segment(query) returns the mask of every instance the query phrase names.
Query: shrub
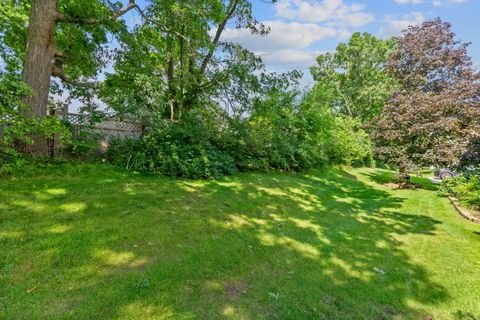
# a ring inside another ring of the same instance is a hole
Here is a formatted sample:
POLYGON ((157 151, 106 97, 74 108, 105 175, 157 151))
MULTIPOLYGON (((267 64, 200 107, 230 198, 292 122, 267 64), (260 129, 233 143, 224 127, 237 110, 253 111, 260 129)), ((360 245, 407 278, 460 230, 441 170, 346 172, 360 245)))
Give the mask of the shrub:
POLYGON ((70 155, 84 159, 89 159, 98 155, 100 146, 100 140, 102 139, 102 135, 96 132, 85 130, 81 130, 77 132, 74 126, 70 125, 70 130, 72 134, 71 140, 66 144, 65 149, 70 155))
POLYGON ((255 99, 249 114, 234 117, 214 112, 194 118, 185 117, 177 124, 163 122, 159 124, 152 123, 150 128, 141 139, 111 139, 107 155, 111 162, 131 170, 156 172, 175 177, 202 178, 214 178, 230 174, 238 170, 243 171, 277 169, 287 171, 301 171, 324 166, 328 164, 368 164, 372 157, 370 138, 360 127, 359 122, 348 117, 336 116, 330 108, 317 103, 309 97, 299 100, 296 92, 280 92, 274 90, 261 99, 255 99))
POLYGON ((0 176, 10 175, 14 172, 25 163, 25 159, 17 152, 11 148, 0 148, 0 176))
POLYGON ((216 178, 234 173, 236 169, 234 160, 231 156, 214 145, 213 140, 205 129, 191 124, 190 125, 170 124, 164 128, 146 133, 141 139, 111 139, 107 155, 114 164, 122 166, 129 170, 144 171, 159 173, 169 176, 190 178, 197 179, 202 178, 207 179, 216 178))
POLYGON ((360 127, 359 122, 348 117, 336 116, 328 106, 318 103, 315 96, 309 95, 298 101, 297 93, 272 91, 265 98, 256 100, 249 116, 244 119, 231 119, 223 139, 222 148, 234 157, 237 167, 242 170, 273 168, 289 171, 299 171, 331 164, 366 164, 371 162, 372 156, 372 149, 369 137, 360 127))
POLYGON ((40 118, 28 116, 30 106, 25 105, 21 98, 32 94, 32 90, 15 75, 4 74, 0 72, 0 174, 5 174, 11 172, 13 168, 17 167, 22 164, 25 160, 18 150, 27 145, 34 144, 34 137, 41 137, 50 138, 58 134, 61 139, 65 141, 69 140, 69 133, 65 126, 55 118, 51 117, 44 117, 40 118))
POLYGON ((241 119, 233 118, 228 120, 228 123, 224 132, 216 138, 216 144, 219 148, 231 156, 234 160, 236 168, 241 171, 253 171, 257 170, 262 171, 266 170, 270 167, 265 146, 263 139, 259 137, 255 131, 249 123, 241 119))
POLYGON ((373 154, 371 141, 367 133, 360 128, 360 122, 350 117, 335 117, 329 136, 326 140, 327 154, 331 163, 337 164, 358 165, 356 166, 365 165, 369 166, 373 164, 373 154))
POLYGON ((466 207, 476 209, 476 210, 480 209, 480 176, 477 174, 470 174, 443 180, 441 185, 439 189, 439 194, 442 196, 452 196, 458 198, 460 203, 466 207))

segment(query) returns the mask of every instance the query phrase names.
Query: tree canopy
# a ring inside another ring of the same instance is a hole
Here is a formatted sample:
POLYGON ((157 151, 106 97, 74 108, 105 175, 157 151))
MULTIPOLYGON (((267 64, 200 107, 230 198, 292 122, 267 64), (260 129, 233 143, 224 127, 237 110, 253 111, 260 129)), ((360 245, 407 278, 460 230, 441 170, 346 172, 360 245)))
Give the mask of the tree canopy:
POLYGON ((378 156, 381 160, 405 167, 428 165, 457 165, 461 156, 465 151, 470 137, 478 131, 480 116, 480 74, 473 68, 471 59, 467 53, 468 44, 456 40, 450 24, 436 19, 417 26, 409 27, 397 41, 397 46, 387 62, 387 72, 399 82, 400 88, 393 93, 380 116, 375 118, 371 126, 378 156))
POLYGON ((333 53, 326 53, 318 56, 317 61, 318 65, 311 68, 311 72, 316 83, 314 89, 321 92, 321 99, 332 107, 337 113, 361 119, 363 123, 367 122, 380 112, 395 86, 395 80, 384 72, 384 66, 395 45, 395 39, 381 40, 367 33, 354 33, 348 42, 340 44, 333 53))

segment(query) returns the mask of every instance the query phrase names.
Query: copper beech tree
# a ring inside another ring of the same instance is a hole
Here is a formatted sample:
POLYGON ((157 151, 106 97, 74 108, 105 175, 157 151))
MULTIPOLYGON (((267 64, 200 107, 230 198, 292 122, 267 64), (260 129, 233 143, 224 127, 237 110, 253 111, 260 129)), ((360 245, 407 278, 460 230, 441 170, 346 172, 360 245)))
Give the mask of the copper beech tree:
POLYGON ((462 43, 456 40, 450 24, 437 19, 426 22, 419 26, 410 26, 397 40, 397 48, 390 56, 385 69, 399 82, 400 88, 393 93, 380 116, 376 117, 371 123, 372 135, 376 145, 376 156, 387 163, 398 165, 401 174, 405 170, 426 165, 449 166, 457 165, 461 156, 465 151, 470 137, 478 131, 480 116, 480 74, 473 68, 471 59, 467 53, 468 44, 462 43))

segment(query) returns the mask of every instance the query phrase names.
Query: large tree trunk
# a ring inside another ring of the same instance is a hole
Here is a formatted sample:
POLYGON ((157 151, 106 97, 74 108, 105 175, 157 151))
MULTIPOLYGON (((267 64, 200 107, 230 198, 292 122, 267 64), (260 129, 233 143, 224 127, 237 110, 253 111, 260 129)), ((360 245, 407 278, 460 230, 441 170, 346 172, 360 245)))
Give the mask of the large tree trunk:
MULTIPOLYGON (((32 107, 31 116, 38 117, 43 117, 47 116, 47 107, 50 85, 52 70, 52 64, 55 52, 55 47, 54 34, 58 12, 57 9, 57 0, 32 0, 32 3, 27 38, 26 51, 23 71, 22 76, 22 80, 34 90, 34 96, 24 98, 24 102, 32 107)), ((35 144, 27 149, 26 152, 38 154, 47 154, 48 150, 47 143, 45 138, 36 138, 35 144)))

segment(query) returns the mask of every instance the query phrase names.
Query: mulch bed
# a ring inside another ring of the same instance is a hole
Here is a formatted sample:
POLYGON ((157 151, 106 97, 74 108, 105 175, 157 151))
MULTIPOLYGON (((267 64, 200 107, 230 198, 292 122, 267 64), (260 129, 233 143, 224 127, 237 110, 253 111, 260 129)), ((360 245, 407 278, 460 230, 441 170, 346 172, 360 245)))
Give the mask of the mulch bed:
POLYGON ((422 185, 414 183, 404 182, 388 182, 390 183, 385 183, 382 185, 393 189, 419 189, 423 188, 422 185))
POLYGON ((459 214, 464 218, 470 221, 480 224, 480 212, 475 212, 475 214, 473 214, 468 210, 460 206, 457 199, 449 196, 448 198, 452 203, 459 214))

